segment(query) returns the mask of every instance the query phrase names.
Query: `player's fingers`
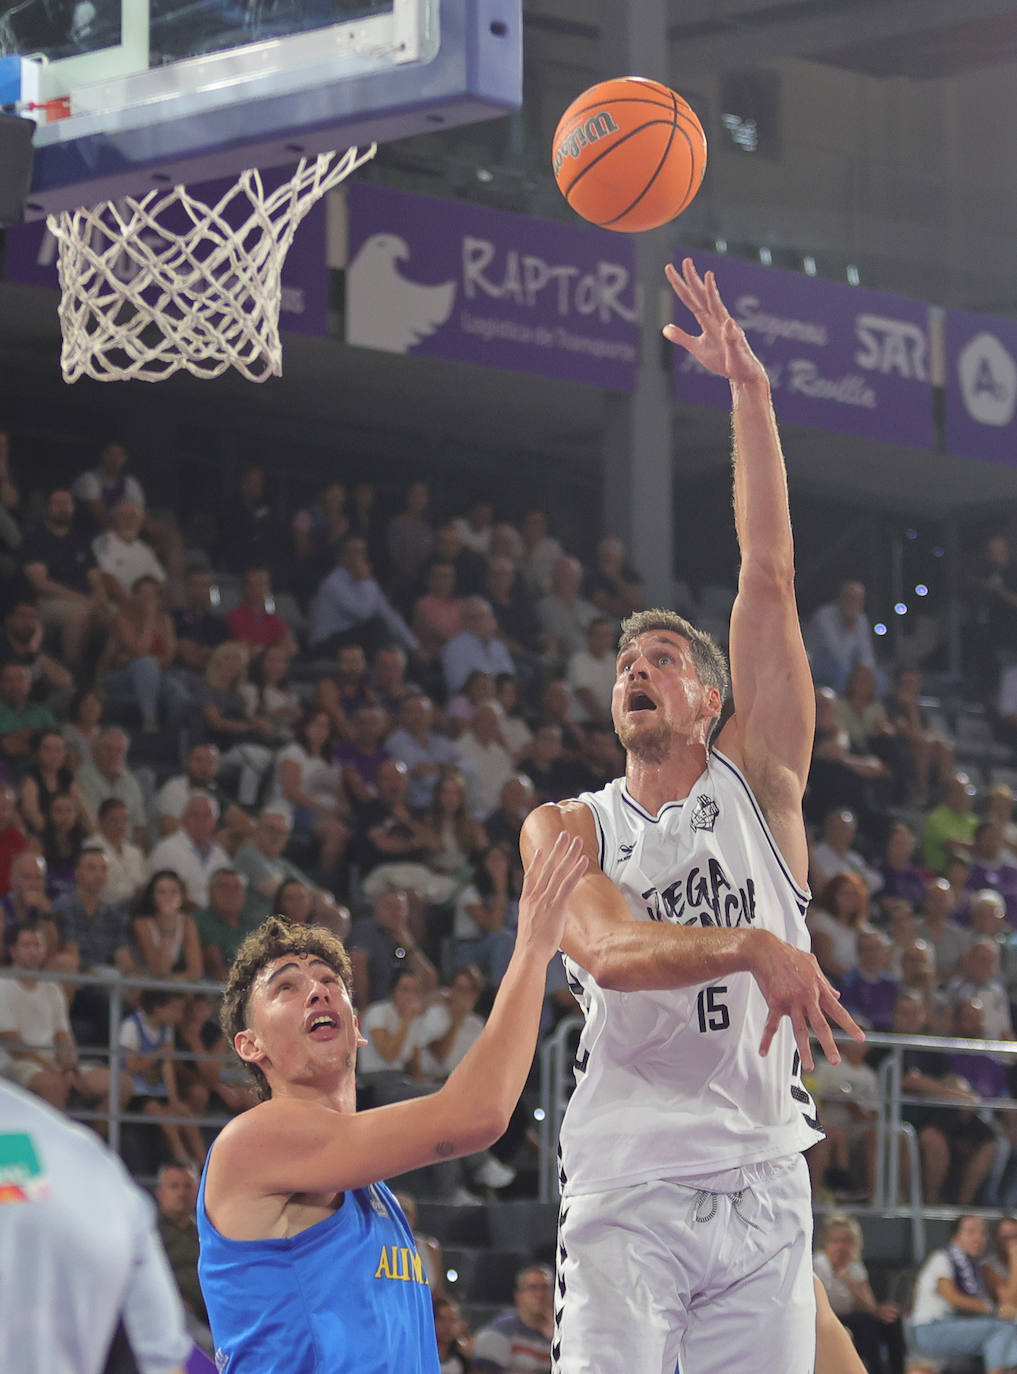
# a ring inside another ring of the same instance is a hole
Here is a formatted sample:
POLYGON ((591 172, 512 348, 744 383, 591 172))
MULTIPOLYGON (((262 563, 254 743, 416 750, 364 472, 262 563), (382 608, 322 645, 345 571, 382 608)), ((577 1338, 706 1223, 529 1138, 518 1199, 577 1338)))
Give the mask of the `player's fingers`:
POLYGON ((781 1013, 774 1009, 770 1009, 760 1042, 759 1053, 763 1058, 767 1055, 774 1036, 781 1020, 781 1013))
POLYGON ((698 316, 702 314, 706 304, 688 284, 681 274, 671 268, 668 274, 668 280, 677 297, 690 311, 698 316))
POLYGON ((669 324, 663 327, 662 333, 669 342, 684 347, 687 351, 692 351, 698 343, 698 339, 687 333, 675 324, 669 324))
POLYGON ((790 1017, 793 1031, 804 1071, 811 1071, 814 1067, 814 1060, 811 1048, 809 1026, 808 1022, 804 1014, 799 1010, 792 1013, 790 1017))
POLYGON ((831 1064, 839 1064, 841 1057, 829 1025, 818 1005, 810 1013, 809 1018, 813 1032, 820 1044, 826 1057, 831 1064))
POLYGON ((711 271, 707 271, 705 279, 705 288, 707 300, 712 313, 726 320, 731 318, 727 309, 720 295, 716 283, 715 274, 711 271))
POLYGON ((524 877, 524 889, 528 890, 528 895, 535 896, 546 889, 549 873, 569 837, 565 831, 560 831, 549 849, 538 848, 524 877))
POLYGON ((570 861, 557 873, 557 882, 548 895, 551 903, 555 904, 565 901, 572 892, 588 866, 588 857, 582 852, 579 840, 576 839, 576 852, 568 857, 570 861))
POLYGON ((846 1008, 841 1005, 839 1001, 831 1000, 823 1009, 826 1015, 830 1017, 841 1028, 846 1031, 858 1042, 862 1042, 866 1039, 864 1030, 859 1026, 846 1008))

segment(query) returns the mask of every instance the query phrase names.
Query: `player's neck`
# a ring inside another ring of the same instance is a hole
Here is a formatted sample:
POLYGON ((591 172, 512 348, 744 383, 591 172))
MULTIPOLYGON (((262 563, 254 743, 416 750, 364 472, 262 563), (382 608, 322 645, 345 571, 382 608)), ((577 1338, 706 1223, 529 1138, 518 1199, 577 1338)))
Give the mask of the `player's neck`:
POLYGON ((340 1074, 329 1074, 313 1080, 277 1082, 271 1084, 273 1098, 285 1098, 316 1103, 342 1114, 353 1114, 356 1110, 356 1095, 355 1080, 352 1074, 344 1072, 340 1074))
POLYGON ((707 752, 703 744, 684 746, 680 753, 674 753, 663 761, 655 761, 629 753, 626 762, 626 787, 630 796, 652 815, 656 816, 665 804, 687 798, 692 786, 705 769, 707 752))

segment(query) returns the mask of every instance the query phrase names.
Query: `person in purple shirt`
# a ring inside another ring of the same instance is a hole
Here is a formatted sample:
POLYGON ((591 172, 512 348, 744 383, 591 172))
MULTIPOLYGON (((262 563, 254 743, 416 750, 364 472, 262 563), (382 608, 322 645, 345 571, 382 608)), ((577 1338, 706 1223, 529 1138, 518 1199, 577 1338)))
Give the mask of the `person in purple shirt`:
POLYGON ((897 821, 892 824, 888 832, 883 852, 873 866, 882 879, 883 884, 873 896, 882 904, 883 898, 904 897, 916 910, 923 900, 926 880, 922 870, 912 862, 917 842, 916 837, 910 826, 905 821, 897 821))
POLYGON ((363 705, 357 709, 353 717, 350 739, 340 740, 335 749, 334 761, 342 770, 343 784, 351 801, 355 804, 362 804, 376 797, 378 772, 389 756, 384 746, 387 718, 385 711, 378 705, 363 705))
POLYGON ((898 991, 898 982, 885 972, 890 950, 889 942, 883 934, 873 929, 863 928, 857 936, 857 953, 858 967, 847 971, 840 980, 841 1004, 856 1017, 862 1015, 875 1031, 888 1031, 892 1029, 893 1013, 898 991))
POLYGON ((971 892, 991 887, 1002 895, 1006 904, 1008 922, 1013 926, 1017 926, 1017 869, 1009 852, 1004 849, 1001 829, 995 822, 987 821, 979 825, 975 833, 972 846, 970 871, 966 886, 971 892))

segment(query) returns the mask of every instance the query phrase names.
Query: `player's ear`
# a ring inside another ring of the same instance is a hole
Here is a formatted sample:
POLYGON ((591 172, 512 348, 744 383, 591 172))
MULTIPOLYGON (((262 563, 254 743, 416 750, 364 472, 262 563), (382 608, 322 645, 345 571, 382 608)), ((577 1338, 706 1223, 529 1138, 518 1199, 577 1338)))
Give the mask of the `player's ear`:
POLYGON ((710 718, 718 718, 721 714, 723 706, 723 697, 719 689, 714 686, 707 687, 704 699, 704 704, 707 708, 707 713, 710 718))
POLYGON ((244 1028, 234 1036, 233 1045, 236 1053, 243 1062, 253 1064, 261 1063, 267 1056, 258 1039, 257 1035, 249 1028, 244 1028))
POLYGON ((361 1034, 359 1026, 359 1018, 354 1015, 354 1024, 357 1038, 356 1041, 358 1047, 365 1046, 370 1042, 361 1034))

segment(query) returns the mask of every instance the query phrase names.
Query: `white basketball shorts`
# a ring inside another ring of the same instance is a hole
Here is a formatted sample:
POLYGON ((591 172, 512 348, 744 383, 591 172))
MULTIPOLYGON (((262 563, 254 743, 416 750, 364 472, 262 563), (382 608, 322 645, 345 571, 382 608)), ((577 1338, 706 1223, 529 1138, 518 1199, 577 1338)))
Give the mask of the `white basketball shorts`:
POLYGON ((552 1374, 677 1374, 806 1374, 813 1374, 815 1355, 815 1305, 812 1275, 812 1209, 808 1170, 802 1155, 792 1156, 694 1180, 660 1180, 595 1194, 563 1197, 559 1222, 552 1374))

